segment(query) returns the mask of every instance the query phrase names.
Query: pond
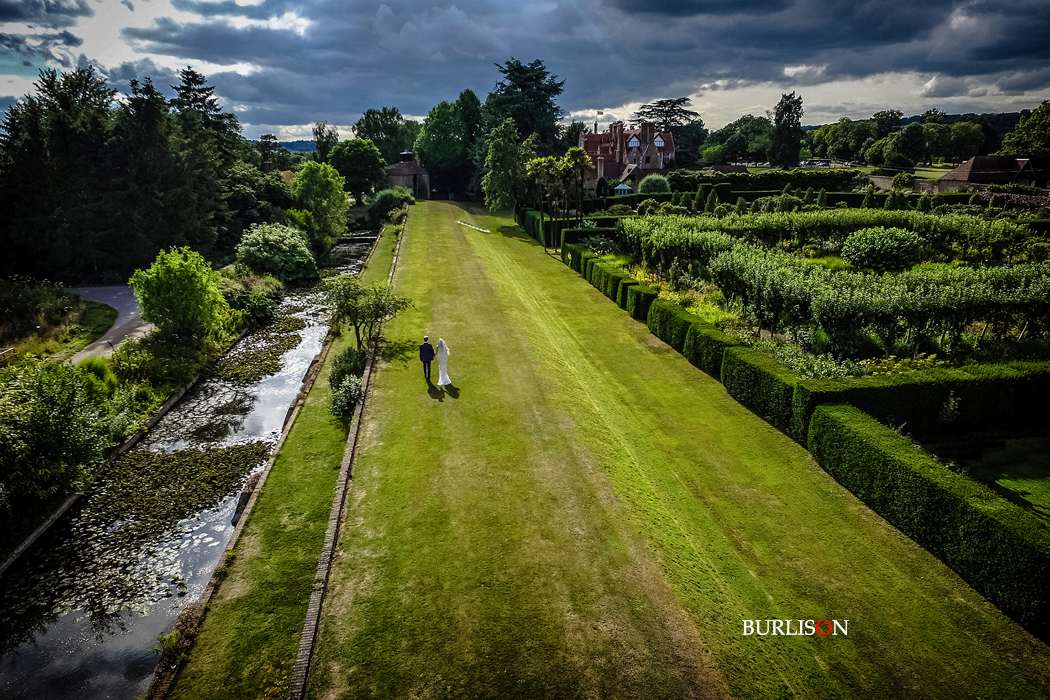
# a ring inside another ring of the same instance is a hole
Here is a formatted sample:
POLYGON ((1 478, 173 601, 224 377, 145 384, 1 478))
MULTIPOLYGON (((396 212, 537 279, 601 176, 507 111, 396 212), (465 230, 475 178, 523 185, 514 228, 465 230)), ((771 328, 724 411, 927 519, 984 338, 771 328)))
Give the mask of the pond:
MULTIPOLYGON (((104 474, 66 515, 0 577, 0 698, 135 698, 145 694, 157 661, 158 636, 170 631, 181 610, 199 599, 233 531, 231 521, 244 481, 264 466, 314 356, 320 351, 327 328, 318 298, 291 293, 279 308, 279 323, 286 331, 280 338, 279 370, 254 382, 221 370, 201 380, 136 447, 104 474)), ((336 251, 338 273, 357 274, 372 239, 339 245, 336 251)), ((264 355, 265 331, 248 335, 227 353, 229 367, 243 367, 247 358, 264 355)))

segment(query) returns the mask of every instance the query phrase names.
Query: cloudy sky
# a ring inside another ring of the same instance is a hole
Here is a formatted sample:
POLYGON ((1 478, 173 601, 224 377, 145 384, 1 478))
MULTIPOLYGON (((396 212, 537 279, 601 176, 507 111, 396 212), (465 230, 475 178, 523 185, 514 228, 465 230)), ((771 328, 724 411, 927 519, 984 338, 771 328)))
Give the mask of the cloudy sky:
POLYGON ((323 119, 345 133, 365 109, 396 105, 406 115, 421 117, 440 100, 452 100, 466 87, 483 99, 500 77, 494 65, 512 57, 526 63, 538 58, 566 85, 558 103, 574 117, 590 123, 599 109, 604 123, 628 116, 643 101, 689 95, 708 126, 717 128, 743 115, 772 109, 782 93, 796 90, 804 97, 805 124, 827 123, 843 116, 864 119, 880 109, 897 108, 911 116, 934 106, 950 113, 1017 111, 1050 99, 1050 1, 1040 0, 459 0, 452 4, 425 0, 0 0, 0 109, 32 90, 40 68, 94 65, 119 90, 126 91, 129 79, 150 76, 159 87, 174 83, 177 70, 189 64, 206 75, 227 109, 236 112, 249 139, 273 131, 283 140, 310 138, 310 124, 323 119))

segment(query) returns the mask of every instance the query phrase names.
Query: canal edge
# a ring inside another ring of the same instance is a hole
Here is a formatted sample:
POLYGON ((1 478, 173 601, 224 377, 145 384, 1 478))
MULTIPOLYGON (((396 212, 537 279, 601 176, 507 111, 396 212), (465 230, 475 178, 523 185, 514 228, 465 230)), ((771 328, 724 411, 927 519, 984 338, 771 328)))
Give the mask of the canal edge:
POLYGON ((158 661, 145 697, 154 700, 163 700, 170 691, 183 665, 182 657, 189 653, 204 618, 204 613, 225 577, 232 552, 278 456, 281 448, 306 398, 313 386, 335 338, 329 329, 320 351, 314 358, 304 377, 300 390, 284 420, 280 437, 272 450, 247 502, 242 510, 222 556, 199 599, 181 611, 175 622, 175 629, 183 633, 181 642, 173 654, 166 651, 158 661))
MULTIPOLYGON (((7 557, 0 566, 0 576, 41 537, 76 503, 105 472, 113 462, 133 448, 169 411, 179 400, 195 386, 201 375, 197 375, 185 386, 166 400, 142 428, 130 436, 107 457, 93 474, 90 481, 70 496, 7 557)), ((230 347, 232 347, 243 337, 242 333, 230 347)))
MULTIPOLYGON (((321 614, 335 548, 337 544, 345 498, 352 478, 352 471, 359 439, 363 414, 371 386, 371 378, 376 364, 378 341, 371 341, 369 361, 362 380, 362 394, 355 408, 353 419, 354 428, 348 437, 319 562, 300 640, 300 644, 290 678, 288 696, 289 700, 302 700, 305 695, 307 680, 319 630, 321 614)), ((399 257, 400 249, 409 222, 408 209, 406 205, 405 217, 393 256, 387 282, 391 284, 399 257)), ((379 236, 373 249, 378 246, 379 236)))

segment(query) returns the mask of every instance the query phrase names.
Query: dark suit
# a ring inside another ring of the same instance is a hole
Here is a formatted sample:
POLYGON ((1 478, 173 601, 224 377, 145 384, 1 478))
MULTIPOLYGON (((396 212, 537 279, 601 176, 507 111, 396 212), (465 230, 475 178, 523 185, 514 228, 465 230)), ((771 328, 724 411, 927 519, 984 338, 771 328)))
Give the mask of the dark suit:
POLYGON ((430 378, 430 373, 431 363, 435 356, 435 351, 432 345, 428 342, 425 342, 419 346, 419 353, 420 359, 423 365, 424 376, 428 381, 430 378))

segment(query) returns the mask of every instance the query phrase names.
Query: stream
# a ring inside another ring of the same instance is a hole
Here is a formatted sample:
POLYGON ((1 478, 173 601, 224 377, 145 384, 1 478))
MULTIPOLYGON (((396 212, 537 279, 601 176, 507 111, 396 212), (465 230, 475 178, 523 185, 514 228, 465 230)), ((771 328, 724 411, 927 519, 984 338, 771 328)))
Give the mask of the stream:
MULTIPOLYGON (((130 700, 145 695, 158 659, 159 635, 170 632, 181 610, 199 600, 233 532, 232 519, 240 491, 250 474, 260 471, 280 435, 285 417, 327 332, 324 307, 310 294, 289 293, 278 310, 278 319, 302 339, 280 355, 280 371, 248 384, 215 376, 203 377, 126 456, 100 477, 65 515, 0 577, 0 698, 75 699, 108 698, 130 700)), ((356 274, 374 238, 338 245, 332 252, 340 274, 356 274)), ((260 343, 265 330, 247 334, 223 359, 234 364, 260 343)))

